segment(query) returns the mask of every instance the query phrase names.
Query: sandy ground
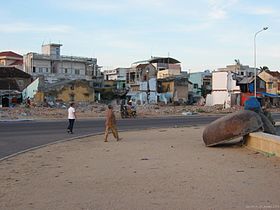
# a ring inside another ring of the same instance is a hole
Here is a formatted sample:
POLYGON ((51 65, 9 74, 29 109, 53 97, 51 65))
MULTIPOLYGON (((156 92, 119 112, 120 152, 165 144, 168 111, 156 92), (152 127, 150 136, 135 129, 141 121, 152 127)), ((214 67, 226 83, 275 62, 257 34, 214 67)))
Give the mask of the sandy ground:
POLYGON ((280 159, 276 157, 267 157, 262 154, 235 145, 210 148, 205 147, 201 138, 203 127, 186 127, 184 128, 176 128, 127 132, 121 133, 122 141, 116 143, 111 136, 108 143, 103 143, 103 136, 97 136, 56 144, 29 152, 4 161, 0 162, 0 209, 113 209, 202 209, 280 209, 280 159))

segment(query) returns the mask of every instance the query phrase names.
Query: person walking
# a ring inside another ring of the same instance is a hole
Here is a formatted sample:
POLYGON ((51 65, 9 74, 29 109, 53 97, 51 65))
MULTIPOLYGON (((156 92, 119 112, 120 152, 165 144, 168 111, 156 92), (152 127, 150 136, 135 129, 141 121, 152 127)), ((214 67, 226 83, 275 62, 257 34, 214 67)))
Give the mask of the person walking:
POLYGON ((67 128, 67 132, 71 134, 73 134, 73 128, 76 117, 77 119, 76 114, 76 112, 74 106, 75 104, 74 103, 70 103, 70 107, 68 109, 68 118, 69 124, 67 128))
POLYGON ((105 130, 105 135, 104 142, 108 142, 107 137, 108 139, 108 135, 110 131, 111 130, 113 134, 113 135, 116 139, 118 141, 122 140, 119 138, 117 129, 116 124, 116 120, 112 105, 108 105, 107 113, 106 113, 105 130))

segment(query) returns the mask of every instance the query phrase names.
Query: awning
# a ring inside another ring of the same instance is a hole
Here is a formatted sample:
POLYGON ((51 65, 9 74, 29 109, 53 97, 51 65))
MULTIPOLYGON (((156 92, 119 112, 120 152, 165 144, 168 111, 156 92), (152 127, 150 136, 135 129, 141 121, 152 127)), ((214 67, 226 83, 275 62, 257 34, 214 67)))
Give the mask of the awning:
POLYGON ((280 95, 274 94, 263 92, 257 92, 263 95, 264 96, 275 98, 280 98, 280 95))

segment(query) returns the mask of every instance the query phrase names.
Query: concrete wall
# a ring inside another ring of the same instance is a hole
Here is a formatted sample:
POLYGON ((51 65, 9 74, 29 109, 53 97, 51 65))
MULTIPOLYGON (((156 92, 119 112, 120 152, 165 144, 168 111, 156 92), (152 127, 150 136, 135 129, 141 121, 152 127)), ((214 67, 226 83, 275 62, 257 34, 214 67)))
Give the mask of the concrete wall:
POLYGON ((268 155, 269 156, 275 156, 273 155, 280 157, 280 137, 278 136, 265 133, 261 132, 254 132, 256 133, 251 133, 245 137, 246 142, 246 146, 251 149, 262 152, 268 155))
POLYGON ((95 94, 94 89, 89 86, 87 82, 81 82, 76 82, 71 83, 61 86, 57 86, 57 88, 53 88, 49 90, 39 91, 36 93, 34 97, 35 101, 40 103, 44 102, 44 98, 51 100, 65 102, 67 103, 72 101, 79 102, 93 102, 95 98, 95 94))
POLYGON ((30 84, 23 90, 22 95, 23 96, 23 100, 27 99, 28 97, 32 99, 32 97, 33 99, 38 90, 39 82, 39 78, 38 78, 30 84))
POLYGON ((74 90, 71 89, 71 87, 67 87, 63 88, 61 92, 59 92, 56 98, 58 100, 60 100, 64 102, 76 101, 81 102, 89 102, 94 101, 94 93, 93 89, 90 89, 87 85, 79 84, 75 84, 74 86, 74 90), (70 96, 72 95, 73 97, 70 96))
POLYGON ((233 80, 232 75, 234 75, 230 72, 224 71, 214 71, 216 72, 212 72, 212 91, 211 96, 207 96, 206 101, 206 105, 211 106, 215 105, 216 104, 220 104, 225 105, 226 109, 227 108, 231 106, 231 94, 241 93, 240 92, 240 87, 236 85, 236 80, 233 80))
POLYGON ((222 71, 215 71, 213 72, 212 73, 212 90, 214 91, 223 90, 227 90, 228 85, 227 84, 228 80, 227 76, 228 78, 228 72, 222 71))

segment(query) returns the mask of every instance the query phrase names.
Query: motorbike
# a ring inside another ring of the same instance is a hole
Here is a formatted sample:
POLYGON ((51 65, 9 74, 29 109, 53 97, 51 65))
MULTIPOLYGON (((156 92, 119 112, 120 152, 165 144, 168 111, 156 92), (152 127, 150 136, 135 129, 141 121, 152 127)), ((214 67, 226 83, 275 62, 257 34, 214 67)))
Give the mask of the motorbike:
POLYGON ((135 107, 131 106, 132 107, 125 105, 121 105, 120 112, 122 118, 133 118, 131 117, 135 118, 137 115, 135 107))

